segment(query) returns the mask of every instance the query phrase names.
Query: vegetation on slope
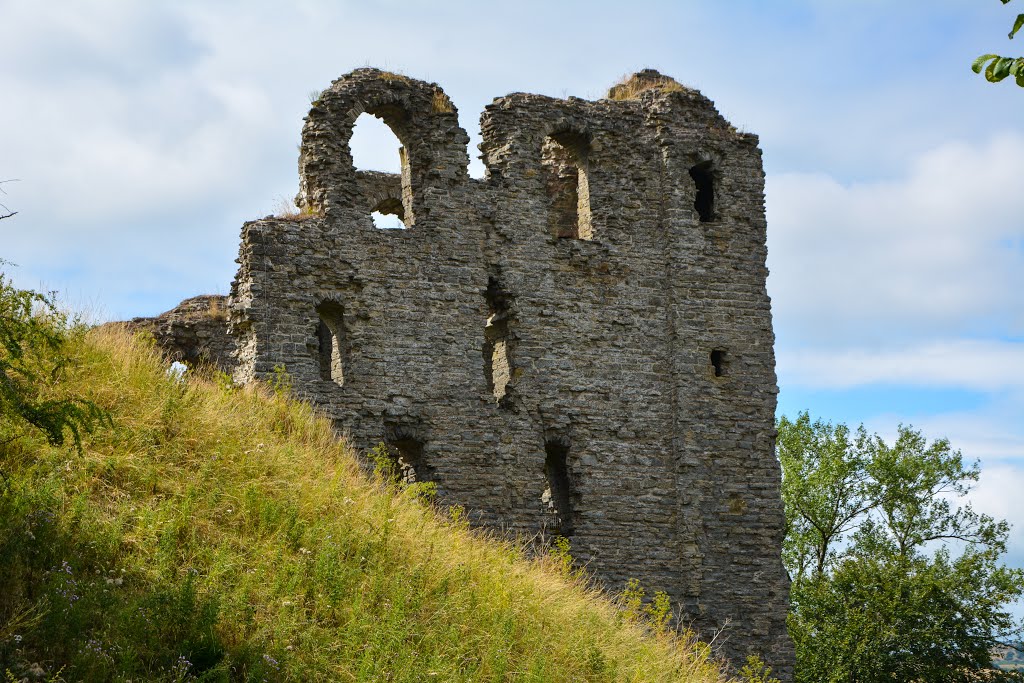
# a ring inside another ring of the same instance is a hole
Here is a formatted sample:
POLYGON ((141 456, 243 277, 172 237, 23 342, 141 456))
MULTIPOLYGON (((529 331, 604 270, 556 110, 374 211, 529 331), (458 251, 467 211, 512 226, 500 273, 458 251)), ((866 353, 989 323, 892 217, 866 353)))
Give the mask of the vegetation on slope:
POLYGON ((177 379, 151 346, 112 329, 72 330, 61 349, 71 361, 50 377, 42 394, 84 397, 109 412, 113 424, 82 436, 82 449, 51 444, 44 433, 3 414, 0 426, 0 670, 16 680, 91 680, 658 681, 723 681, 705 646, 645 624, 637 607, 623 610, 598 594, 556 559, 529 562, 522 547, 483 538, 458 519, 443 518, 411 492, 364 475, 350 451, 333 437, 328 422, 288 396, 286 388, 236 388, 218 377, 177 379))

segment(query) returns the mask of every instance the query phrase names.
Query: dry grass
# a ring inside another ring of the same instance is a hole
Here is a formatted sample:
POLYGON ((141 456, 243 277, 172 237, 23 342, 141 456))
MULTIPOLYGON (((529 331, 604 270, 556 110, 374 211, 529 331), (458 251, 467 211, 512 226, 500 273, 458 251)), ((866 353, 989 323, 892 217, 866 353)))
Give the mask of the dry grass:
POLYGON ((384 81, 395 82, 411 83, 412 79, 404 74, 388 71, 381 70, 380 76, 384 81))
POLYGON ((454 111, 454 107, 450 99, 446 94, 439 90, 435 90, 433 94, 432 103, 432 111, 435 113, 450 113, 454 111))
POLYGON ((209 307, 206 313, 207 317, 219 321, 224 321, 228 320, 229 314, 227 307, 219 298, 211 298, 209 307))
POLYGON ((606 98, 615 101, 637 100, 643 92, 655 89, 664 92, 684 92, 690 89, 670 77, 658 74, 652 78, 644 76, 644 72, 627 75, 609 89, 606 98))
POLYGON ((299 222, 319 218, 320 214, 309 206, 305 206, 301 208, 296 207, 294 203, 282 198, 279 202, 273 218, 294 222, 299 222))

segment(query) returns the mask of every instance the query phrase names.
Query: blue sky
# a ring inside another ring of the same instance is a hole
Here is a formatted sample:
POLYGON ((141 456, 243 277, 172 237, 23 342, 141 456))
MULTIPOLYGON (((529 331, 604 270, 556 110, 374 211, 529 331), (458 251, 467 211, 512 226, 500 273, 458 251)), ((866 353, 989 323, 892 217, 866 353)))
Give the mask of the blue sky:
MULTIPOLYGON (((0 256, 20 266, 11 272, 19 285, 60 290, 68 302, 102 319, 156 314, 195 294, 229 290, 241 222, 273 212, 297 191, 296 148, 309 94, 350 69, 371 64, 440 83, 455 102, 476 154, 479 113, 490 100, 515 90, 596 98, 625 73, 651 66, 703 91, 736 126, 760 135, 766 169, 770 280, 776 329, 781 413, 802 411, 892 436, 901 422, 945 438, 983 466, 973 505, 1015 523, 1008 561, 1024 567, 1024 191, 1024 91, 1007 83, 991 86, 968 70, 973 57, 986 52, 1024 53, 1024 42, 1005 39, 1018 8, 1012 3, 928 0, 665 2, 334 2, 138 2, 4 0, 0 5, 0 179, 15 178, 0 201, 20 215, 0 223, 0 256)), ((371 166, 391 163, 394 151, 369 129, 356 150, 371 166)))

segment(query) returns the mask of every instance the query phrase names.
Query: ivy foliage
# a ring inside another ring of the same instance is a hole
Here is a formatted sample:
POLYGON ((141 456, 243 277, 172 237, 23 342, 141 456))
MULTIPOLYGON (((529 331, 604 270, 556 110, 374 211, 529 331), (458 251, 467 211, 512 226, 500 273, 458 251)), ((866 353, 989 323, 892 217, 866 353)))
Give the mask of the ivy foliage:
MULTIPOLYGON (((972 70, 976 73, 984 73, 986 79, 990 82, 999 82, 1009 77, 1013 77, 1018 86, 1024 87, 1024 57, 1006 57, 995 54, 986 54, 978 57, 972 64, 972 70)), ((1024 26, 1024 13, 1020 13, 1016 18, 1008 36, 1011 40, 1024 26)), ((1000 0, 1005 5, 1011 0, 1000 0)))

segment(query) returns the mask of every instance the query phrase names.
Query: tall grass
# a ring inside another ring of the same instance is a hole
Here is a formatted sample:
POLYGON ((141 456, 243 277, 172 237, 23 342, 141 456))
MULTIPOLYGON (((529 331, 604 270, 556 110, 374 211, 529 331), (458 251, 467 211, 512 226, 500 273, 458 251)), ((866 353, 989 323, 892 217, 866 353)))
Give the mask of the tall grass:
POLYGON ((645 626, 567 572, 559 560, 529 561, 519 545, 489 539, 438 513, 410 493, 364 474, 350 450, 334 438, 329 422, 279 388, 237 388, 216 377, 174 378, 153 346, 108 328, 73 334, 67 349, 75 362, 56 388, 87 397, 112 412, 113 426, 83 439, 83 451, 52 446, 30 431, 0 447, 0 672, 16 680, 278 681, 724 681, 704 646, 677 635, 645 626))

